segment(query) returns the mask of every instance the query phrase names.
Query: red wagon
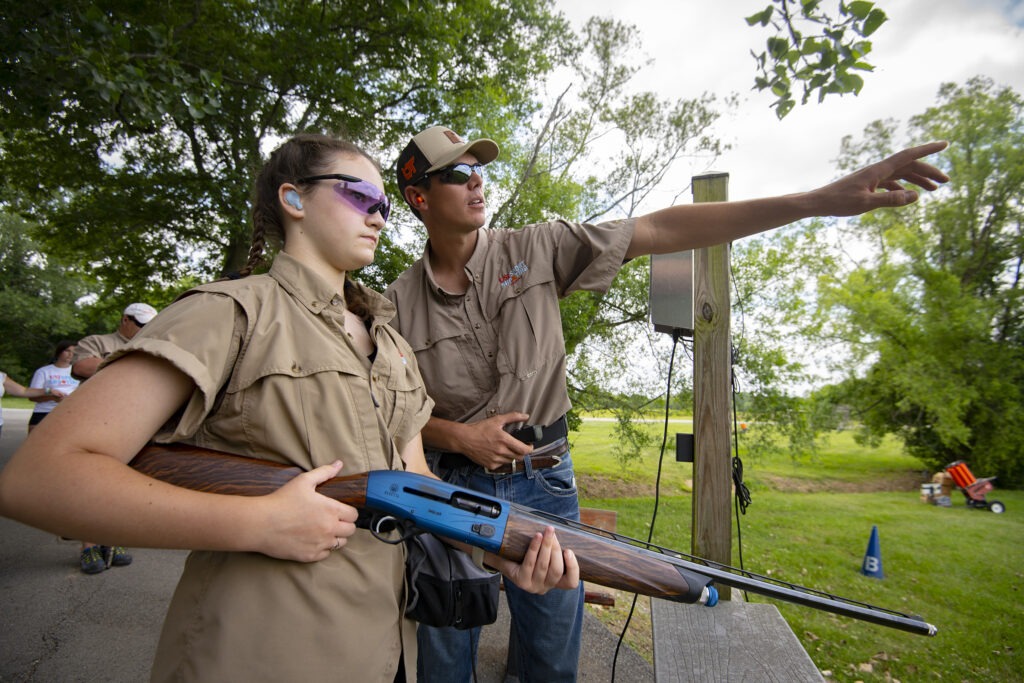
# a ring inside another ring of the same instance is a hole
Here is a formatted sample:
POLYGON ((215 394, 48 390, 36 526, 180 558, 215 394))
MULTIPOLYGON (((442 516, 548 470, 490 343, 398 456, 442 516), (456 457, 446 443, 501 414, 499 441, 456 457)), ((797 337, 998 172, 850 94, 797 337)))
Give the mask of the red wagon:
POLYGON ((987 501, 987 494, 994 489, 992 482, 996 477, 977 479, 972 473, 964 461, 956 461, 946 466, 945 470, 951 477, 958 488, 964 493, 968 507, 986 509, 998 514, 1005 511, 1005 506, 998 500, 987 501))

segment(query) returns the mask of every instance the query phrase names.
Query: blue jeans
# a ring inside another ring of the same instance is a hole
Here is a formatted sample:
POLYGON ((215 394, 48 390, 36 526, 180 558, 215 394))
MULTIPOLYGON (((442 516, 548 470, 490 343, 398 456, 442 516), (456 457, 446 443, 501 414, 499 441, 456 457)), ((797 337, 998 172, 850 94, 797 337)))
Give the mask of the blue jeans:
MULTIPOLYGON (((505 580, 505 592, 510 614, 513 663, 520 681, 544 683, 576 680, 581 640, 584 597, 582 585, 575 590, 552 590, 543 595, 529 594, 505 580)), ((435 459, 428 452, 428 462, 439 476, 453 484, 573 520, 579 521, 579 505, 571 457, 567 454, 558 466, 534 471, 528 465, 525 471, 513 474, 489 475, 482 468, 469 466, 447 469, 437 467, 435 459)), ((480 633, 480 629, 460 630, 419 625, 418 630, 418 649, 417 678, 420 683, 469 683, 473 681, 480 633)))

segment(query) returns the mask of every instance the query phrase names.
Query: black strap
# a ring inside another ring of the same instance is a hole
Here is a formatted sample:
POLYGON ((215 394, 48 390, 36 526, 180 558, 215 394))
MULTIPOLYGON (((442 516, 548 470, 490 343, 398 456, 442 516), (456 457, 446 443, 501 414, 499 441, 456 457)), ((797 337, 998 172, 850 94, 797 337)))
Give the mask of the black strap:
POLYGON ((540 447, 553 442, 559 439, 567 437, 568 432, 566 419, 564 415, 550 425, 546 426, 536 425, 527 425, 515 431, 511 432, 512 436, 525 443, 531 443, 536 447, 540 447))

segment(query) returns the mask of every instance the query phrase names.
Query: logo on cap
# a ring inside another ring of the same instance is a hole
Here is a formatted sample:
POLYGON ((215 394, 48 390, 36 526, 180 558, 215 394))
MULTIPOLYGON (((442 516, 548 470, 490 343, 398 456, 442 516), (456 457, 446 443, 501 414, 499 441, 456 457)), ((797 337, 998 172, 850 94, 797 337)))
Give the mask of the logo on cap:
POLYGON ((462 144, 463 140, 455 133, 451 130, 445 130, 444 135, 454 144, 462 144))
POLYGON ((415 157, 410 157, 401 169, 402 174, 406 180, 411 180, 417 172, 415 164, 415 157))

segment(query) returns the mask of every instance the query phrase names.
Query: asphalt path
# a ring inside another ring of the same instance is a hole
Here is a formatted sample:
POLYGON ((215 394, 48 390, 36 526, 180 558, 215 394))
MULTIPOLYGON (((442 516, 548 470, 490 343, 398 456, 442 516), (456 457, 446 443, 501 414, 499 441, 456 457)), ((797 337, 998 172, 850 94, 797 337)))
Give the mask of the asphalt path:
MULTIPOLYGON (((131 683, 147 680, 163 617, 186 556, 187 552, 131 548, 134 562, 126 567, 114 567, 94 576, 81 573, 78 566, 79 545, 0 516, 0 683, 38 683, 92 681, 131 683)), ((617 638, 594 616, 586 614, 579 677, 583 681, 610 681, 617 638)), ((478 683, 500 683, 506 680, 504 662, 508 630, 508 615, 502 600, 498 623, 483 630, 478 667, 478 683)), ((24 438, 30 410, 3 409, 4 424, 0 438, 0 468, 4 465, 24 438)), ((638 683, 654 680, 652 668, 637 654, 623 644, 616 663, 615 680, 638 683)), ((81 506, 102 505, 102 500, 81 500, 81 506)), ((338 680, 359 680, 346 675, 338 680)))

